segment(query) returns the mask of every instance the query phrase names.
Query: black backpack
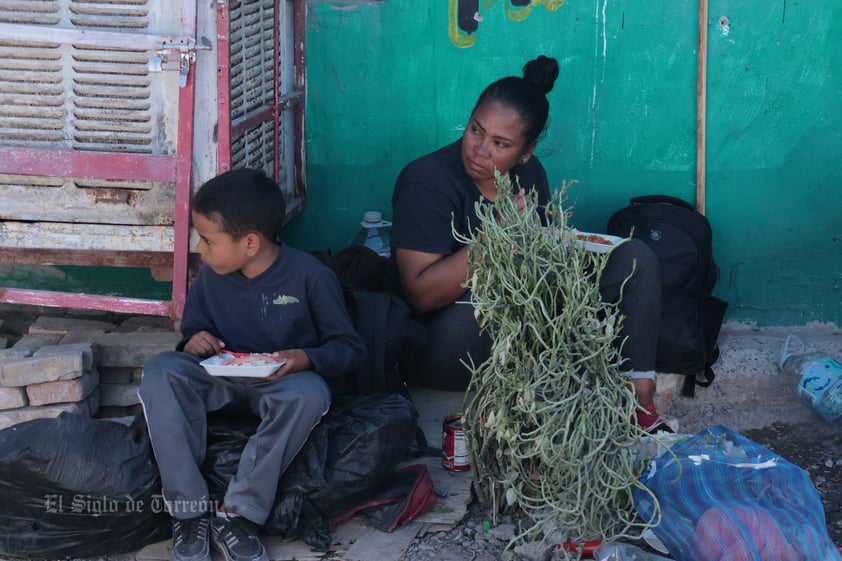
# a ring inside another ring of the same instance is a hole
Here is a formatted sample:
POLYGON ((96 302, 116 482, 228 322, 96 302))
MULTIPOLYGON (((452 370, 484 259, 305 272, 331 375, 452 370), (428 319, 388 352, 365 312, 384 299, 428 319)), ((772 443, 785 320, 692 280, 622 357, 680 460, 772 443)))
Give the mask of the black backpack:
POLYGON ((424 326, 412 317, 410 307, 398 296, 390 292, 359 289, 351 290, 345 289, 346 304, 354 326, 365 342, 367 352, 362 365, 348 378, 345 392, 351 394, 396 393, 409 397, 408 390, 398 371, 398 362, 422 344, 425 337, 424 326))
POLYGON ((713 258, 711 228, 707 218, 685 200, 665 195, 651 195, 632 198, 628 206, 614 213, 608 221, 607 233, 623 237, 632 236, 645 242, 652 248, 660 261, 662 281, 662 311, 656 367, 659 372, 685 374, 686 378, 682 391, 684 396, 693 397, 695 385, 708 387, 715 377, 712 367, 719 355, 718 336, 728 303, 711 295, 719 276, 719 269, 713 258))

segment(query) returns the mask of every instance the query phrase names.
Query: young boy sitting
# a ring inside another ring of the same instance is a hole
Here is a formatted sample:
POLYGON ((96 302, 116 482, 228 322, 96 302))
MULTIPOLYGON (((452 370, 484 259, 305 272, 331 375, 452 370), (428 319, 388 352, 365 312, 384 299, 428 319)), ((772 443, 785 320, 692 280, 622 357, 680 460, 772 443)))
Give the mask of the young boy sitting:
POLYGON ((175 351, 158 354, 145 365, 139 391, 162 481, 163 493, 173 519, 172 561, 209 561, 209 541, 230 561, 267 561, 266 551, 258 536, 258 527, 265 522, 273 506, 279 479, 331 404, 332 391, 341 389, 346 375, 363 359, 364 345, 349 319, 337 277, 314 257, 277 241, 285 215, 285 203, 278 185, 258 170, 232 170, 209 180, 194 196, 191 209, 193 225, 200 238, 196 248, 203 261, 188 294, 181 325, 183 337, 175 351), (199 470, 206 453, 207 413, 235 408, 260 417, 258 429, 244 447, 236 474, 230 482, 221 505, 212 505, 207 484, 199 470), (266 378, 218 377, 210 375, 199 362, 224 350, 251 353, 270 353, 282 365, 266 378))

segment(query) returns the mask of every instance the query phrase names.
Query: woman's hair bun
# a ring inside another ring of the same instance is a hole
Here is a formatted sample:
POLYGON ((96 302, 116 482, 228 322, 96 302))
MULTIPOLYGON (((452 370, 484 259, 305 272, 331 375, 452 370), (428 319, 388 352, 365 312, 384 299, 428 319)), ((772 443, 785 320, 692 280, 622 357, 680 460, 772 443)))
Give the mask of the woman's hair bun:
POLYGON ((553 58, 542 55, 526 63, 523 68, 523 75, 524 79, 534 84, 542 93, 546 94, 551 91, 558 76, 559 72, 558 62, 553 58))

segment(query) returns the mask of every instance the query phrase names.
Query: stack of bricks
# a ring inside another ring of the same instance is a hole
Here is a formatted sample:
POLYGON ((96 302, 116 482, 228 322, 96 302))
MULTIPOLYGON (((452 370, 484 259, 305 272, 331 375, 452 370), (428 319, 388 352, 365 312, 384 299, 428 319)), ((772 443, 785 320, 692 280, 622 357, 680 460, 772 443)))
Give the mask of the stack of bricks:
POLYGON ((12 345, 6 347, 15 336, 4 333, 2 323, 4 308, 0 309, 0 429, 31 419, 57 416, 64 411, 99 417, 118 417, 136 414, 140 409, 137 391, 144 363, 157 353, 174 349, 180 335, 172 329, 172 320, 142 316, 120 318, 96 319, 58 315, 51 311, 37 315, 12 345))

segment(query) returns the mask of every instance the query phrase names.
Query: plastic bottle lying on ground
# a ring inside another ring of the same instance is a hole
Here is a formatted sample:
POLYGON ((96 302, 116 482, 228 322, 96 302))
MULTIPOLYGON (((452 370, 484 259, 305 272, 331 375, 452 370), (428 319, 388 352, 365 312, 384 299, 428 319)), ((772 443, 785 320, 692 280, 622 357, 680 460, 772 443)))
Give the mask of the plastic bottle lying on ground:
POLYGON ((805 406, 817 413, 828 422, 842 428, 842 364, 820 351, 807 351, 803 341, 794 335, 788 335, 779 362, 779 366, 782 371, 799 378, 796 390, 800 399, 805 406))

